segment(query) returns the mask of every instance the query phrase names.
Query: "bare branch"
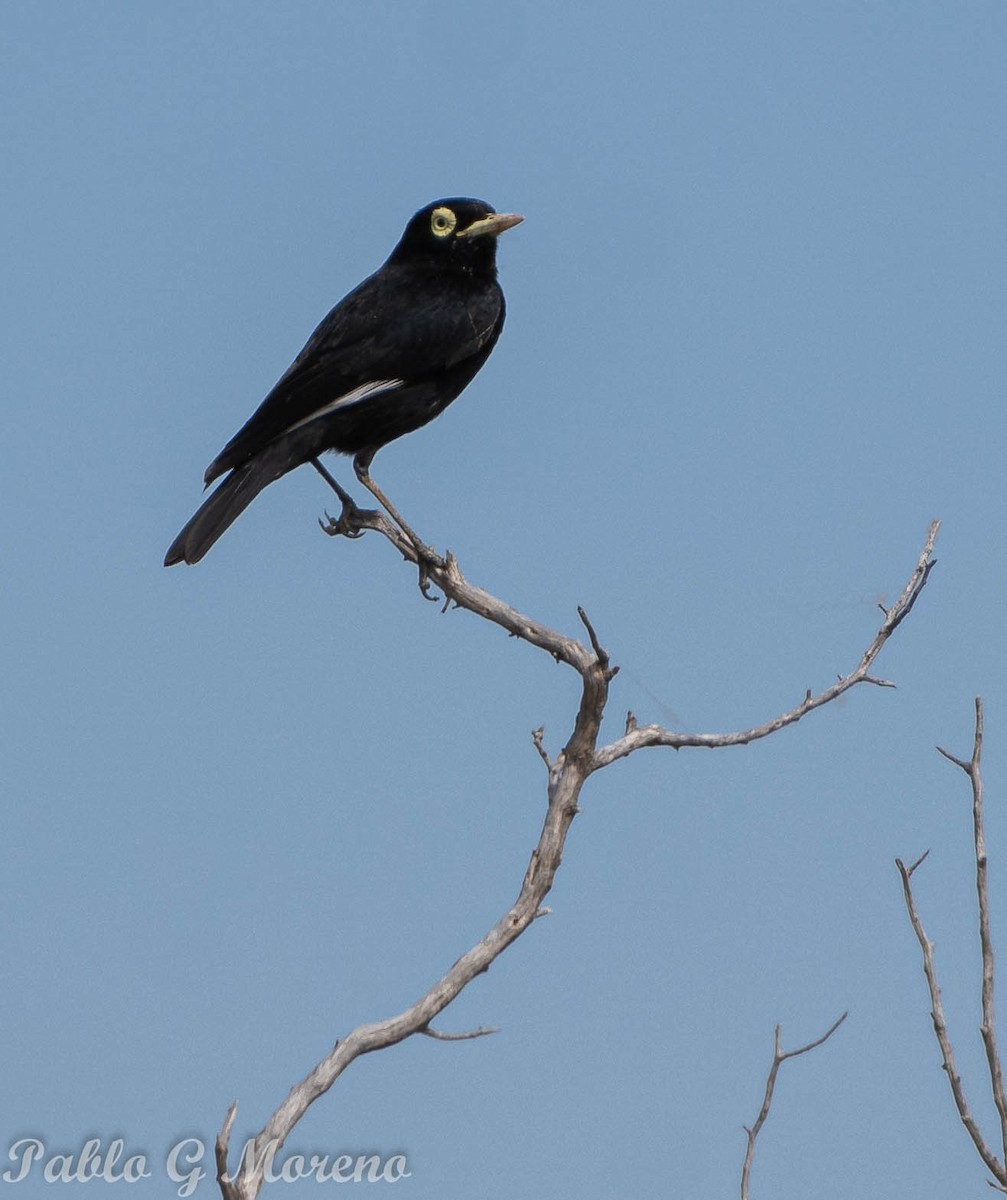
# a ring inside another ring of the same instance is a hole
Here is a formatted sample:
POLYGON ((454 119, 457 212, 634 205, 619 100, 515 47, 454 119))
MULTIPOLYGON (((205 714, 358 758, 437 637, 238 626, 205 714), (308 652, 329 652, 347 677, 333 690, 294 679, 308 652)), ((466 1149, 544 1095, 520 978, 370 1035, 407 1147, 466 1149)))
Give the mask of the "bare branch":
POLYGON ((832 1035, 845 1020, 848 1016, 848 1010, 844 1012, 823 1035, 809 1043, 799 1048, 789 1051, 783 1053, 781 1061, 802 1055, 810 1051, 815 1049, 829 1039, 832 1035))
POLYGON ((941 522, 935 520, 931 523, 925 543, 915 568, 897 602, 888 611, 877 633, 854 670, 818 695, 812 695, 810 688, 800 704, 770 721, 742 731, 729 733, 678 733, 656 725, 636 726, 614 742, 599 749, 595 756, 595 769, 599 769, 642 748, 658 746, 676 749, 688 747, 719 748, 747 744, 770 735, 799 721, 810 712, 831 702, 858 684, 867 683, 883 687, 892 687, 893 683, 873 677, 868 671, 887 640, 912 609, 936 562, 931 556, 941 522))
POLYGON ((752 1127, 743 1127, 747 1135, 747 1149, 743 1165, 741 1180, 741 1200, 749 1200, 749 1185, 751 1168, 754 1157, 756 1140, 770 1112, 777 1074, 782 1063, 788 1059, 808 1053, 825 1043, 845 1020, 849 1012, 844 1012, 823 1035, 799 1048, 784 1052, 781 1047, 781 1028, 778 1024, 775 1029, 774 1057, 767 1079, 763 1103, 757 1118, 752 1127))
MULTIPOLYGON (((610 661, 608 652, 601 646, 593 626, 587 616, 583 607, 577 606, 577 613, 588 634, 592 648, 600 665, 607 670, 610 661)), ((609 678, 613 678, 619 669, 615 668, 611 672, 609 678)))
MULTIPOLYGON (((481 939, 414 1005, 393 1018, 358 1027, 338 1042, 330 1054, 302 1081, 295 1086, 255 1139, 251 1158, 257 1163, 267 1146, 273 1145, 277 1151, 308 1107, 331 1087, 347 1067, 359 1056, 393 1045, 418 1032, 427 1030, 431 1021, 453 1001, 463 988, 486 969, 539 915, 559 866, 565 837, 577 811, 576 798, 588 771, 570 768, 550 788, 550 801, 541 836, 531 859, 517 901, 481 939)), ((253 1200, 261 1187, 263 1177, 254 1167, 249 1173, 239 1172, 230 1192, 225 1193, 229 1200, 253 1200)), ((596 717, 584 711, 584 702, 577 721, 593 725, 596 717)))
MULTIPOLYGON (((592 651, 576 640, 565 636, 523 614, 484 590, 470 585, 463 575, 454 555, 449 552, 442 558, 432 552, 425 566, 429 580, 444 591, 453 604, 498 625, 511 635, 543 649, 559 662, 565 663, 580 673, 592 660, 592 651)), ((380 533, 398 549, 405 559, 419 565, 416 547, 384 514, 371 510, 356 509, 351 513, 321 523, 323 530, 331 536, 345 536, 368 530, 380 533)))
MULTIPOLYGON (((582 608, 577 611, 588 636, 589 647, 532 619, 466 580, 453 554, 437 555, 406 525, 372 482, 360 479, 390 513, 359 509, 341 488, 336 488, 342 507, 339 517, 321 525, 330 536, 356 537, 369 529, 387 538, 406 560, 418 566, 424 595, 428 582, 442 589, 447 604, 464 609, 501 627, 509 634, 538 647, 577 672, 582 688, 573 728, 564 747, 553 760, 545 753, 540 730, 532 739, 548 770, 547 811, 516 902, 419 1000, 398 1015, 351 1030, 303 1080, 296 1084, 251 1143, 234 1178, 227 1177, 228 1142, 235 1115, 233 1106, 217 1140, 218 1177, 225 1200, 255 1200, 263 1184, 267 1152, 276 1154, 309 1106, 326 1092, 359 1056, 392 1046, 417 1033, 448 1040, 448 1035, 435 1035, 429 1025, 473 979, 485 971, 536 919, 550 911, 542 904, 553 884, 584 782, 593 771, 647 743, 647 729, 639 730, 630 714, 622 742, 599 754, 598 736, 615 670, 582 608)), ((818 698, 808 697, 798 712, 749 735, 715 735, 695 742, 679 739, 680 744, 727 744, 770 733, 840 694, 850 686, 867 678, 867 670, 883 643, 910 608, 932 565, 929 556, 938 527, 935 521, 916 575, 880 630, 857 671, 818 698)))
MULTIPOLYGON (((938 747, 941 754, 961 768, 968 776, 972 786, 974 843, 981 947, 983 968, 982 999, 983 1021, 980 1030, 985 1050, 994 1099, 1000 1120, 1002 1146, 1007 1156, 1007 1101, 996 1037, 994 1005, 994 955, 990 927, 986 852, 982 804, 983 796, 980 766, 983 730, 982 700, 977 697, 975 736, 972 756, 969 761, 959 759, 938 747)), ((980 1157, 997 1182, 990 1185, 1007 1192, 1007 1170, 987 1144, 969 1108, 955 1063, 953 1048, 947 1028, 936 972, 933 943, 927 937, 917 910, 911 884, 911 875, 924 859, 925 854, 908 869, 900 858, 895 861, 902 878, 905 903, 911 924, 922 952, 923 967, 931 998, 931 1016, 944 1067, 959 1116, 980 1157)))
POLYGON ((896 865, 902 878, 904 897, 910 921, 922 951, 924 971, 931 997, 931 1014, 935 1035, 942 1055, 943 1067, 947 1075, 959 1117, 984 1163, 995 1177, 1005 1183, 1004 1167, 987 1145, 970 1111, 956 1067, 953 1049, 948 1032, 934 962, 933 943, 929 941, 919 917, 911 887, 910 874, 901 859, 896 859, 896 865))
POLYGON ((237 1101, 230 1105, 224 1123, 215 1141, 215 1157, 218 1183, 226 1200, 236 1195, 232 1190, 232 1185, 228 1177, 228 1147, 230 1136, 237 1113, 237 1101))
POLYGON ((924 862, 929 855, 930 851, 929 849, 921 854, 907 869, 907 873, 910 878, 918 867, 924 862))
POLYGON ((553 764, 544 748, 543 740, 544 738, 544 726, 541 726, 532 732, 532 739, 536 750, 546 767, 548 772, 552 770, 553 764))
POLYGON ((417 1031, 423 1035, 438 1040, 448 1042, 470 1040, 481 1037, 495 1034, 500 1032, 499 1028, 493 1027, 480 1027, 474 1030, 457 1033, 449 1033, 435 1030, 428 1027, 417 1031))
MULTIPOLYGON (((982 1006, 982 1023, 980 1028, 994 1100, 1000 1121, 1001 1145, 1007 1162, 1007 1097, 1005 1093, 1002 1066, 997 1044, 994 997, 995 987, 995 958, 991 931, 987 863, 983 808, 983 784, 981 772, 981 758, 984 726, 982 698, 975 699, 975 730, 972 754, 969 760, 960 759, 941 747, 936 747, 942 755, 961 769, 970 779, 973 801, 973 832, 982 970, 981 1002, 982 1006)), ((1001 1167, 1001 1173, 994 1172, 1001 1184, 1007 1184, 1001 1167)))
POLYGON ((936 748, 939 753, 948 760, 960 768, 969 775, 971 768, 970 762, 961 759, 952 754, 944 748, 937 746, 936 748))
POLYGON ((982 992, 982 1021, 981 1030, 995 1103, 1000 1120, 1002 1152, 1007 1162, 1007 1097, 1005 1093, 1002 1066, 997 1044, 994 998, 995 984, 995 963, 991 930, 986 849, 983 808, 983 783, 981 773, 981 757, 983 737, 983 705, 980 697, 975 700, 976 717, 973 753, 968 772, 973 794, 973 826, 977 892, 983 973, 982 992))

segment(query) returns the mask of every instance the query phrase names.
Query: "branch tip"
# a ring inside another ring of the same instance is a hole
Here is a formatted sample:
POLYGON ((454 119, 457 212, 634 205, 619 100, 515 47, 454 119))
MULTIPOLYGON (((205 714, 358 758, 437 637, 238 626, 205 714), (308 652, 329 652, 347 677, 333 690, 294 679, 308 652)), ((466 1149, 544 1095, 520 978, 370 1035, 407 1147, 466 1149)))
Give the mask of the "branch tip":
POLYGON ((927 849, 907 868, 901 858, 896 858, 895 862, 907 885, 909 880, 918 867, 922 864, 929 855, 931 849, 927 849))
POLYGON ((552 769, 553 764, 544 748, 543 742, 544 734, 544 726, 540 726, 532 732, 532 737, 533 743, 540 757, 548 770, 552 769))
POLYGON ((630 728, 619 738, 595 752, 593 769, 598 770, 645 747, 663 747, 677 750, 688 747, 719 748, 748 744, 776 733, 784 727, 797 723, 809 713, 834 701, 858 684, 869 683, 879 687, 895 687, 894 683, 871 674, 871 669, 887 640, 908 614, 923 589, 935 560, 929 558, 941 523, 935 520, 930 526, 926 542, 909 579, 854 669, 848 675, 837 675, 835 683, 816 695, 807 687, 804 697, 798 705, 759 725, 731 733, 681 733, 655 725, 630 728))
POLYGON ((755 1122, 751 1128, 744 1126, 747 1136, 748 1144, 742 1170, 741 1185, 741 1200, 748 1200, 751 1168, 754 1157, 756 1140, 769 1114, 777 1076, 782 1063, 788 1059, 802 1055, 820 1046, 830 1038, 848 1016, 847 1009, 822 1036, 807 1044, 792 1051, 782 1051, 781 1026, 777 1023, 774 1033, 774 1055, 771 1067, 767 1077, 762 1107, 755 1122))
POLYGON ((958 757, 939 745, 935 748, 943 757, 958 767, 967 774, 971 774, 972 764, 958 757))
POLYGON ((500 1032, 499 1027, 480 1027, 474 1030, 455 1033, 450 1033, 436 1030, 429 1026, 418 1029, 419 1033, 434 1040, 449 1042, 469 1040, 492 1035, 500 1032))
MULTIPOLYGON (((849 1015, 849 1010, 845 1010, 841 1015, 823 1035, 809 1043, 795 1050, 784 1052, 781 1057, 782 1060, 802 1055, 824 1044, 836 1031, 849 1015)), ((778 1036, 777 1045, 779 1049, 779 1025, 777 1029, 778 1036)))
POLYGON ((609 663, 609 656, 607 652, 601 645, 598 639, 595 631, 583 607, 578 605, 577 608, 577 613, 587 632, 598 663, 604 668, 607 668, 609 663))
POLYGON ((238 1108, 238 1104, 236 1100, 231 1103, 227 1112, 224 1123, 215 1140, 215 1157, 218 1183, 226 1199, 234 1195, 232 1182, 228 1178, 228 1165, 229 1141, 238 1108))

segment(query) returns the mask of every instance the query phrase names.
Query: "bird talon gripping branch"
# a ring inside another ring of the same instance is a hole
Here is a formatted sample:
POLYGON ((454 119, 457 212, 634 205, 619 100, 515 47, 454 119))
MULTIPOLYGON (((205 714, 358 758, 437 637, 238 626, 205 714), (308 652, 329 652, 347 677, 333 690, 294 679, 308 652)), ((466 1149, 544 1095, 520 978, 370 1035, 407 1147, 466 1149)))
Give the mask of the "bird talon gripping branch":
POLYGON ((430 590, 432 583, 428 572, 424 565, 420 563, 418 585, 424 599, 433 603, 440 603, 440 597, 432 594, 430 590))
POLYGON ((337 518, 325 511, 325 520, 319 519, 319 524, 324 533, 332 537, 342 536, 352 539, 357 539, 363 536, 368 526, 361 521, 362 517, 379 515, 368 510, 361 510, 354 505, 350 508, 344 507, 337 518))
POLYGON ((321 323, 298 356, 242 429, 233 437, 205 472, 206 484, 225 477, 181 531, 166 554, 165 565, 198 562, 262 489, 302 463, 312 462, 339 494, 344 510, 327 532, 358 537, 365 527, 357 518, 365 515, 317 461, 328 450, 354 455, 357 476, 409 538, 419 559, 442 563, 409 529, 370 477, 369 466, 377 449, 433 420, 462 392, 487 359, 501 332, 505 315, 504 299, 496 278, 497 236, 523 220, 518 214, 497 213, 483 201, 459 198, 436 201, 415 215, 385 265, 346 296, 321 323))

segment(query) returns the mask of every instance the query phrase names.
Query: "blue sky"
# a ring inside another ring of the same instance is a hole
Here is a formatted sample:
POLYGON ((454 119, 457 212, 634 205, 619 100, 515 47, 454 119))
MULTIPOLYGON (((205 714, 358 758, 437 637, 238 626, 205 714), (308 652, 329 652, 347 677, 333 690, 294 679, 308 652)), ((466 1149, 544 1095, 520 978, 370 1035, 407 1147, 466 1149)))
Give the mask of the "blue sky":
MULTIPOLYGON (((509 323, 485 371, 437 423, 381 451, 373 474, 426 540, 455 552, 470 580, 571 634, 582 604, 619 666, 607 734, 618 734, 625 710, 685 731, 726 731, 764 721, 853 667, 915 563, 931 517, 944 521, 931 584, 877 665, 898 690, 863 689, 767 742, 731 752, 644 752, 590 780, 551 902, 552 910, 442 1017, 443 1029, 499 1025, 499 1036, 450 1046, 419 1039, 358 1062, 301 1123, 290 1149, 408 1154, 408 1197, 712 1197, 736 1194, 747 1124, 758 1112, 776 1021, 794 1046, 852 1013, 826 1048, 785 1066, 753 1169, 752 1198, 986 1196, 985 1177, 954 1114, 929 1027, 929 1005, 892 860, 932 850, 916 881, 972 1106, 993 1137, 981 1056, 967 786, 932 747, 969 752, 974 695, 987 700, 986 783, 995 931, 1007 929, 1005 418, 1007 15, 1001 3, 549 3, 36 4, 10 2, 0 16, 4 416, 1 791, 4 799, 0 1147, 33 1133, 53 1152, 119 1136, 154 1164, 138 1195, 172 1195, 163 1155, 185 1135, 211 1140, 235 1097, 240 1143, 344 1032, 408 1007, 515 898, 544 810, 544 775, 528 734, 543 723, 553 752, 569 733, 577 681, 542 655, 460 612, 441 616, 385 542, 325 540, 315 520, 331 499, 311 470, 298 471, 265 492, 196 569, 162 569, 164 549, 199 501, 203 469, 251 412, 331 305, 384 260, 412 212, 440 195, 475 195, 527 219, 500 242, 509 323)), ((36 1171, 16 1194, 51 1194, 36 1171)), ((273 1193, 318 1194, 309 1181, 273 1193)))

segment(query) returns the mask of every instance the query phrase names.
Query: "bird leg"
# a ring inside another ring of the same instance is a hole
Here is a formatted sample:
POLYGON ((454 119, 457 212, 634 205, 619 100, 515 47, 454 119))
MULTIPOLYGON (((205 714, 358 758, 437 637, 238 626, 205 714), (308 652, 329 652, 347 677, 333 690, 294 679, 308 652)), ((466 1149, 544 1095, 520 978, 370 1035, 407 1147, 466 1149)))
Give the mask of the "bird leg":
POLYGON ((429 593, 429 567, 442 568, 446 565, 444 559, 429 546, 422 541, 401 516, 369 474, 369 467, 374 452, 362 451, 356 455, 353 461, 354 469, 358 480, 378 501, 410 542, 415 553, 420 575, 419 586, 426 599, 435 600, 429 593))
MULTIPOLYGON (((374 453, 360 452, 353 461, 358 480, 379 502, 411 544, 419 570, 419 586, 426 600, 437 601, 437 597, 430 595, 429 566, 444 567, 444 560, 420 539, 400 515, 371 477, 368 468, 374 453)), ((318 520, 321 527, 330 536, 360 537, 367 528, 377 528, 376 522, 388 523, 378 511, 360 509, 352 498, 316 457, 309 460, 340 500, 342 511, 337 519, 326 514, 327 521, 318 520)))
POLYGON ((435 565, 443 565, 443 560, 432 549, 424 543, 405 521, 372 478, 369 472, 369 465, 373 455, 362 452, 354 458, 353 466, 359 482, 372 494, 411 542, 419 557, 435 565))
POLYGON ((366 530, 366 526, 361 519, 367 516, 378 516, 371 510, 361 510, 352 498, 317 458, 310 459, 311 463, 341 501, 341 511, 337 520, 327 515, 327 522, 319 522, 323 530, 332 536, 344 536, 355 539, 361 537, 366 530))

